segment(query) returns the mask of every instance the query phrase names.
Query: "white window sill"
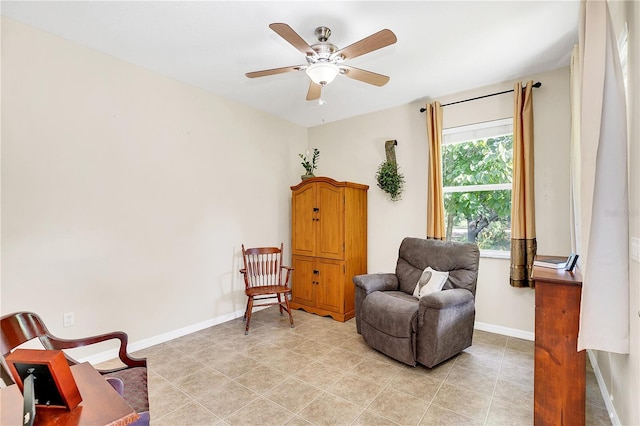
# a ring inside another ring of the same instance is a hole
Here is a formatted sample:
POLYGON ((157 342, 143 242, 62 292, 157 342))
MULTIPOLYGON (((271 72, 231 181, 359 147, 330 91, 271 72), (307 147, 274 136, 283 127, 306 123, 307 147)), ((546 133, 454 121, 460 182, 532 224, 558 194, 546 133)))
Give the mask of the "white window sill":
POLYGON ((480 258, 484 258, 504 259, 509 260, 510 258, 510 252, 508 251, 492 250, 480 250, 480 258))

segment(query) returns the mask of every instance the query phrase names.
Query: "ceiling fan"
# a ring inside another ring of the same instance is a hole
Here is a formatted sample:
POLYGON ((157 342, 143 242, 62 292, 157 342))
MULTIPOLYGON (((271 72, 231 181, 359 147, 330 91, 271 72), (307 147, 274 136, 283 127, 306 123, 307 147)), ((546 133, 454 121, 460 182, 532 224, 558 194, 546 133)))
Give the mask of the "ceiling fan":
POLYGON ((395 43, 397 39, 394 33, 388 29, 384 29, 346 47, 341 49, 328 41, 332 30, 323 26, 316 28, 315 32, 318 42, 311 46, 288 25, 284 23, 271 23, 269 27, 306 56, 307 64, 277 68, 247 73, 245 75, 250 78, 260 77, 295 71, 305 71, 311 81, 306 98, 308 100, 319 100, 320 105, 324 103, 323 96, 323 88, 341 74, 353 79, 377 86, 383 86, 390 80, 387 76, 345 65, 343 61, 363 55, 395 43))

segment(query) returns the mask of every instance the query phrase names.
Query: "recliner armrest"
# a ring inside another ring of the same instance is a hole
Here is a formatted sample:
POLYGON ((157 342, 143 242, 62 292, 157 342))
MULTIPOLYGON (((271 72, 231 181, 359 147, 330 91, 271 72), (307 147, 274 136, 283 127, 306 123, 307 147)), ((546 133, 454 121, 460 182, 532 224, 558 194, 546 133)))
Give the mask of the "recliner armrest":
POLYGON ((430 368, 460 352, 471 345, 475 318, 475 307, 473 294, 468 290, 460 288, 454 288, 432 293, 421 298, 419 302, 418 315, 417 343, 416 347, 417 355, 417 361, 430 368))
POLYGON ((460 288, 450 289, 432 293, 421 298, 420 301, 420 309, 421 311, 428 308, 433 309, 442 309, 466 303, 474 300, 473 294, 468 290, 460 288))
POLYGON ((377 273, 373 274, 366 274, 354 276, 353 279, 354 284, 365 292, 365 296, 375 291, 392 291, 398 289, 398 280, 396 275, 392 273, 377 273))
POLYGON ((355 285, 355 304, 354 304, 356 323, 357 332, 361 334, 361 314, 363 302, 368 295, 377 291, 390 291, 397 290, 399 286, 398 279, 396 275, 392 273, 377 273, 373 274, 365 274, 354 276, 352 279, 355 285))

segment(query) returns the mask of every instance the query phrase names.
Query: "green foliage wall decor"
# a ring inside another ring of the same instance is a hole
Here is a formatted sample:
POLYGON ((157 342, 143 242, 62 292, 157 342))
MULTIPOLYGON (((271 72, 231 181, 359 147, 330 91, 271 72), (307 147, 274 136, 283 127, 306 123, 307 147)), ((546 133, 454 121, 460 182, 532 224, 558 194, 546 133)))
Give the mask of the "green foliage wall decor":
POLYGON ((396 162, 395 149, 397 142, 396 140, 389 140, 385 142, 385 152, 387 160, 380 165, 376 174, 376 180, 379 188, 389 194, 391 200, 395 202, 401 199, 401 194, 405 183, 404 176, 398 172, 398 167, 396 162))
POLYGON ((385 192, 389 194, 391 200, 396 201, 400 200, 404 185, 405 182, 403 174, 399 173, 397 164, 386 161, 380 165, 376 174, 377 185, 385 192))

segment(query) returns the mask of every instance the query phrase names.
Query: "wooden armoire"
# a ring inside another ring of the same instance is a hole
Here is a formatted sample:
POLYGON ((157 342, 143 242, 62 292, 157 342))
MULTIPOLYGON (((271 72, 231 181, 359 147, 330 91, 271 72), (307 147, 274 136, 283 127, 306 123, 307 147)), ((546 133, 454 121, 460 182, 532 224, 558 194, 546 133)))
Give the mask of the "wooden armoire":
POLYGON ((354 317, 355 288, 352 280, 353 276, 367 273, 367 194, 368 186, 350 182, 339 182, 327 177, 315 177, 303 181, 292 188, 292 263, 293 269, 291 307, 324 316, 330 316, 334 319, 343 322, 354 317))

